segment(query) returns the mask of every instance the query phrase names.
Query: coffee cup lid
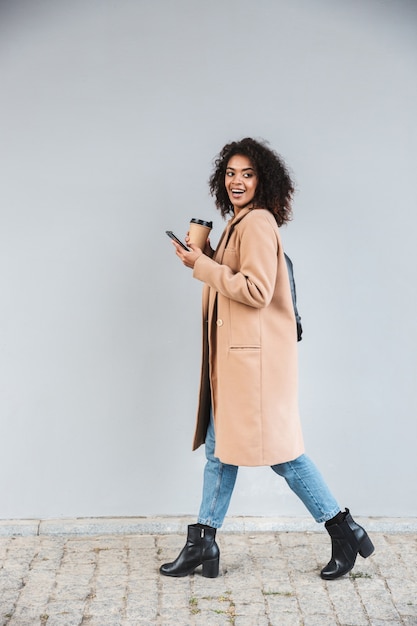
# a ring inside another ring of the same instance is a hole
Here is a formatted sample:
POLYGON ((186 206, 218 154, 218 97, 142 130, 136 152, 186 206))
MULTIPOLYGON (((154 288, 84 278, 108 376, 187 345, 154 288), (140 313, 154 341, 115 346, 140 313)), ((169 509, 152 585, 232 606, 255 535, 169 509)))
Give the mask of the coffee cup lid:
POLYGON ((204 226, 210 228, 212 228, 213 223, 211 222, 213 221, 207 221, 195 218, 191 218, 191 223, 193 223, 204 226))

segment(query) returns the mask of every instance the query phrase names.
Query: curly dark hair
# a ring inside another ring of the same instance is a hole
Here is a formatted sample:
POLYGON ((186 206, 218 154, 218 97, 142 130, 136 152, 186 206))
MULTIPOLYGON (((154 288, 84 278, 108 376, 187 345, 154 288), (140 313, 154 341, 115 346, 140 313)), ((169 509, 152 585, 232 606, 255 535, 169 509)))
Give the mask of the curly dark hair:
POLYGON ((281 226, 292 219, 292 209, 291 204, 294 191, 294 185, 288 170, 282 158, 274 151, 267 146, 265 141, 258 141, 251 138, 245 138, 231 143, 224 146, 214 161, 214 170, 209 180, 210 193, 215 199, 216 206, 224 217, 233 212, 233 207, 230 202, 225 185, 225 175, 228 162, 232 156, 241 155, 248 157, 258 177, 258 183, 254 198, 254 204, 259 208, 267 209, 275 215, 278 225, 281 226))

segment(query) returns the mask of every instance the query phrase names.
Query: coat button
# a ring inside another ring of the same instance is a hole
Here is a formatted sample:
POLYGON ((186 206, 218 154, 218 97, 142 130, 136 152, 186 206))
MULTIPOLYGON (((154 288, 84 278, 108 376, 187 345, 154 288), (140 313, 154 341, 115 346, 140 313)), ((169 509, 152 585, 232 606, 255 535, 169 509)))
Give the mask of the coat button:
POLYGON ((216 323, 218 327, 219 326, 222 326, 223 324, 223 320, 221 319, 217 319, 216 323))

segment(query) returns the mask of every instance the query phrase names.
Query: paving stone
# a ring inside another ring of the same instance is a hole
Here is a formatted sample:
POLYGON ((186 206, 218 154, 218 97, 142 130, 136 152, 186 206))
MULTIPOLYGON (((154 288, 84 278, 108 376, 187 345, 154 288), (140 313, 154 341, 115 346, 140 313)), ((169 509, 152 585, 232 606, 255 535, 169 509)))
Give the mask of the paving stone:
POLYGON ((339 621, 344 625, 353 624, 357 626, 365 626, 368 622, 368 618, 363 609, 360 597, 356 590, 355 586, 352 579, 346 577, 338 581, 326 583, 326 587, 329 598, 334 608, 335 613, 338 617, 339 621))
POLYGON ((303 626, 335 626, 336 623, 334 615, 321 614, 317 613, 314 615, 303 616, 303 626))
POLYGON ((46 623, 45 621, 45 626, 81 626, 83 618, 82 614, 77 616, 68 614, 58 615, 49 614, 46 623))

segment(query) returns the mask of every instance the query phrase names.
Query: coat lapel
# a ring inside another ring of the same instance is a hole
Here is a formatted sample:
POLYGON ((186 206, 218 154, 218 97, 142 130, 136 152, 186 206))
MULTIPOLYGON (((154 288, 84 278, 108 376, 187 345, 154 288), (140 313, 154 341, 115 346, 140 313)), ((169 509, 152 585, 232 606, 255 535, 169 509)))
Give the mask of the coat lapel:
MULTIPOLYGON (((242 209, 239 213, 230 220, 223 232, 216 249, 213 260, 220 264, 222 263, 224 252, 235 226, 249 213, 251 209, 242 209)), ((208 291, 203 296, 204 308, 207 307, 207 317, 204 319, 212 320, 215 312, 215 308, 217 292, 206 285, 205 285, 204 289, 208 291)))

